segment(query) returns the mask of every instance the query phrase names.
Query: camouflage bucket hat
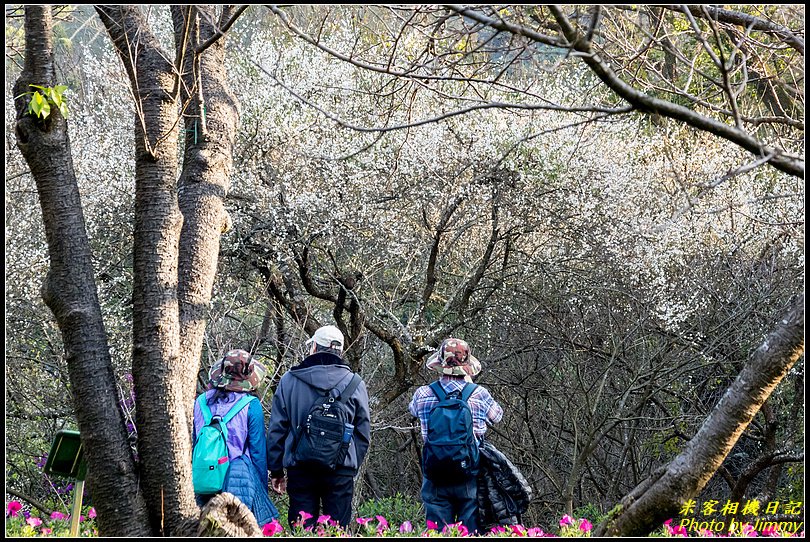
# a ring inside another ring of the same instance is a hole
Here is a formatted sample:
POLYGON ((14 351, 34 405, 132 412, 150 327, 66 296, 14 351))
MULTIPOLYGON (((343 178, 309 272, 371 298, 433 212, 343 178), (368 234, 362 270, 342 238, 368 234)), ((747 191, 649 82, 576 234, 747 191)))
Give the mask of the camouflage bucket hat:
POLYGON ((209 379, 211 388, 221 388, 229 391, 242 392, 256 391, 267 373, 267 369, 260 363, 254 360, 247 351, 237 349, 227 352, 222 359, 214 363, 209 372, 209 379))
POLYGON ((481 364, 478 359, 471 355, 469 345, 461 339, 449 338, 444 340, 438 351, 429 357, 426 363, 426 367, 445 375, 462 376, 469 380, 481 371, 481 364))

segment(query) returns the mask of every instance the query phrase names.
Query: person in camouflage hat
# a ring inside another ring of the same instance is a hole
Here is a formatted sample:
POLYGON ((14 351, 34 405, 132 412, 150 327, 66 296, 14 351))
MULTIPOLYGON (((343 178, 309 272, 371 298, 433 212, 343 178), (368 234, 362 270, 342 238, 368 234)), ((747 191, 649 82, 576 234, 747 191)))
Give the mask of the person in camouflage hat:
MULTIPOLYGON (((426 363, 427 368, 440 374, 438 382, 418 387, 408 407, 409 412, 419 421, 423 440, 427 441, 431 413, 441 400, 434 389, 437 384, 446 396, 452 394, 462 395, 464 390, 469 390, 467 402, 472 420, 472 429, 477 443, 483 442, 488 425, 497 423, 502 419, 503 410, 485 387, 472 383, 472 377, 480 373, 482 366, 478 359, 472 356, 467 342, 457 338, 446 338, 437 351, 429 357, 426 363)), ((425 511, 425 518, 428 523, 435 523, 439 530, 454 523, 462 523, 473 535, 479 528, 479 515, 477 493, 477 477, 472 475, 452 483, 431 480, 423 474, 421 495, 425 511)))
MULTIPOLYGON (((264 409, 256 393, 268 370, 245 350, 236 349, 229 351, 210 367, 208 389, 195 400, 193 412, 193 446, 196 447, 198 435, 207 422, 201 403, 205 403, 211 416, 222 418, 241 400, 249 396, 250 400, 227 423, 228 473, 222 491, 233 494, 249 507, 261 527, 279 516, 277 508, 269 498, 264 409)), ((213 495, 195 494, 198 505, 202 507, 213 495)))
POLYGON ((426 367, 445 375, 464 377, 466 381, 472 382, 472 377, 478 374, 481 370, 481 364, 478 359, 471 355, 469 346, 467 342, 463 340, 454 338, 449 338, 444 340, 439 349, 427 359, 426 367))
POLYGON ((221 360, 213 364, 209 372, 209 389, 217 388, 237 392, 249 392, 256 391, 267 373, 267 369, 260 363, 254 360, 252 356, 245 350, 237 349, 227 352, 221 360))

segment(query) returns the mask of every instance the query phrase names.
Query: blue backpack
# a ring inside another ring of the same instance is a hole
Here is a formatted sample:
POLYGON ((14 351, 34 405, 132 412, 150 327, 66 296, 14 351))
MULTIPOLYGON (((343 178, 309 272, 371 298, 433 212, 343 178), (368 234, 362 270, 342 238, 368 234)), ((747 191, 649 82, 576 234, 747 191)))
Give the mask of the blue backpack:
POLYGON ((202 414, 205 425, 201 428, 194 443, 192 454, 192 479, 195 493, 205 495, 222 492, 230 464, 227 443, 227 423, 252 400, 258 399, 251 395, 245 395, 223 416, 213 416, 207 403, 206 397, 203 393, 197 400, 202 414))
POLYGON ((467 401, 477 386, 468 382, 462 390, 447 394, 437 381, 429 386, 440 401, 430 412, 427 427, 427 436, 423 450, 423 472, 430 481, 438 485, 449 485, 463 483, 477 475, 479 456, 478 444, 474 435, 472 414, 467 401))

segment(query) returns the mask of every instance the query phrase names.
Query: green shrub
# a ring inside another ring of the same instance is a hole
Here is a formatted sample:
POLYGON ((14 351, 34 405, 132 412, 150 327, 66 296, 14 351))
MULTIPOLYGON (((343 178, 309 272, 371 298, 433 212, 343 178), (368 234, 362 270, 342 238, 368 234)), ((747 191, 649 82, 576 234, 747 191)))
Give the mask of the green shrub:
POLYGON ((586 518, 594 525, 598 525, 605 518, 606 514, 602 512, 598 505, 591 503, 587 503, 573 510, 574 517, 579 518, 586 518))

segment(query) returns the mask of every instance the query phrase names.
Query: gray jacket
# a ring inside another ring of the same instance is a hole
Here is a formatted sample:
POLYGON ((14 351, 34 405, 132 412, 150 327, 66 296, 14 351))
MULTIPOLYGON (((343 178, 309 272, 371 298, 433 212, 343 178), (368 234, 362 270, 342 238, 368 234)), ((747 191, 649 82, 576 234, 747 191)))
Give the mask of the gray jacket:
MULTIPOLYGON (((292 457, 292 449, 295 429, 304 422, 314 402, 335 386, 342 390, 348 384, 353 373, 340 357, 326 352, 320 352, 306 357, 301 364, 293 368, 282 376, 273 398, 267 440, 267 465, 272 477, 277 478, 283 476, 283 469, 295 466, 292 457)), ((362 381, 349 399, 345 401, 345 407, 355 428, 348 452, 342 466, 335 472, 355 475, 364 459, 370 445, 370 417, 368 395, 366 384, 362 381)))

